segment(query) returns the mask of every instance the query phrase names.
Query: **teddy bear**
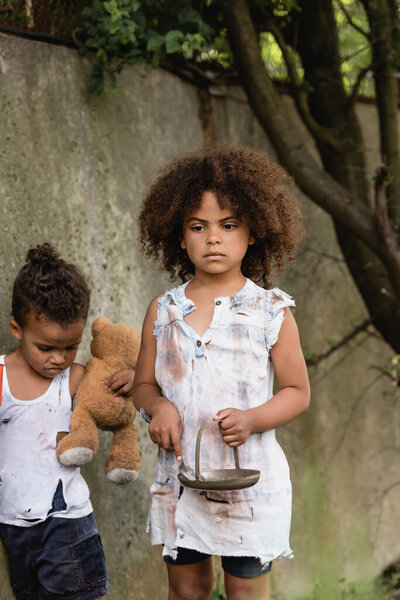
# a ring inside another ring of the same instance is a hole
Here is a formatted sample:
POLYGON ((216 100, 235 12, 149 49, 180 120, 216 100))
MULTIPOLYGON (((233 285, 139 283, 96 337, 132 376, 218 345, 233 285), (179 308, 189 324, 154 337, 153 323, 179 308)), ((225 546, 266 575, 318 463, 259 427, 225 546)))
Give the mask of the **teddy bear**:
POLYGON ((133 422, 135 415, 135 410, 131 396, 118 396, 107 390, 104 382, 116 371, 127 368, 135 369, 140 343, 140 334, 134 329, 126 325, 112 323, 104 317, 99 317, 93 323, 92 327, 91 358, 86 365, 84 377, 78 389, 76 402, 72 415, 69 433, 59 437, 57 448, 57 459, 65 466, 80 466, 92 460, 98 450, 99 442, 98 428, 112 432, 113 436, 105 468, 106 476, 110 481, 118 485, 125 484, 137 478, 140 467, 140 459, 137 440, 137 429, 133 422))

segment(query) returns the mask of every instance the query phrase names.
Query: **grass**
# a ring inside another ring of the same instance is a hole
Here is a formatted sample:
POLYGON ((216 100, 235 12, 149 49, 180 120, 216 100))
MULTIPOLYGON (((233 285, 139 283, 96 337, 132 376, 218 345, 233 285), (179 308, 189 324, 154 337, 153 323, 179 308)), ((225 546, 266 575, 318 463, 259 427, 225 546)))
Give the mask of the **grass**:
MULTIPOLYGON (((342 580, 340 580, 334 584, 325 584, 321 582, 317 582, 311 592, 297 600, 387 600, 394 600, 395 597, 390 590, 389 586, 376 582, 363 582, 363 581, 347 583, 342 580)), ((274 599, 279 600, 279 598, 274 599)))
MULTIPOLYGON (((329 583, 321 581, 316 582, 311 592, 296 599, 297 600, 398 600, 400 596, 399 591, 400 576, 397 574, 389 580, 384 581, 379 580, 371 582, 366 581, 352 582, 348 583, 342 579, 335 582, 329 583)), ((216 581, 210 600, 226 600, 223 583, 219 577, 216 581)), ((270 600, 287 600, 282 594, 270 594, 270 600)))

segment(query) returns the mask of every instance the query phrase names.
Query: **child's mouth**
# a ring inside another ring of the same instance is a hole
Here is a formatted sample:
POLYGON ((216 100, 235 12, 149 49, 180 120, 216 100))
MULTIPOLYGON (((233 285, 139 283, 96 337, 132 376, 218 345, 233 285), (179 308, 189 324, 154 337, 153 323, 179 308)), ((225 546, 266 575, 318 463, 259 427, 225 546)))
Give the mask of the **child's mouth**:
POLYGON ((60 368, 51 367, 46 369, 47 372, 54 375, 59 373, 63 370, 60 368))

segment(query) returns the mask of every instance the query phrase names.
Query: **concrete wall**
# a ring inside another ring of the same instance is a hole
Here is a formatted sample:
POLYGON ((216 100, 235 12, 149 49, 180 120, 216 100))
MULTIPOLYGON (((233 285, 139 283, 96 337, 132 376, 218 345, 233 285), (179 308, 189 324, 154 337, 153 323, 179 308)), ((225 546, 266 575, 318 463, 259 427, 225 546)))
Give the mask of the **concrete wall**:
MULTIPOLYGON (((90 278, 94 296, 89 321, 99 315, 140 328, 148 301, 169 284, 164 276, 138 254, 136 219, 141 198, 155 170, 174 155, 199 147, 206 131, 221 140, 230 140, 271 151, 269 143, 252 114, 240 89, 232 89, 226 98, 213 98, 205 108, 196 89, 165 72, 141 68, 126 70, 119 79, 120 91, 101 98, 89 98, 84 90, 91 64, 72 50, 17 39, 0 37, 0 196, 1 216, 0 259, 2 278, 0 293, 2 351, 7 352, 14 346, 8 331, 10 288, 29 246, 48 240, 56 246, 65 258, 78 263, 90 278)), ((352 580, 374 574, 400 554, 400 489, 396 466, 400 444, 399 412, 390 386, 374 367, 385 366, 392 352, 372 331, 362 333, 310 370, 313 394, 310 411, 277 433, 292 467, 294 502, 292 542, 296 559, 273 567, 272 589, 294 599, 319 576, 352 580)), ((143 473, 135 484, 122 489, 111 486, 102 475, 109 437, 102 434, 101 451, 93 463, 85 469, 111 575, 110 599, 161 600, 166 598, 166 579, 158 547, 152 549, 144 532, 155 453, 144 426, 139 423, 143 473)), ((306 355, 322 353, 366 318, 366 311, 341 256, 329 217, 301 196, 308 234, 296 261, 276 283, 295 296, 298 304, 296 314, 306 355)), ((372 105, 360 107, 371 144, 371 170, 376 156, 375 118, 372 105)), ((5 557, 0 555, 0 599, 11 600, 5 557)), ((89 327, 78 357, 83 363, 89 358, 89 327)))

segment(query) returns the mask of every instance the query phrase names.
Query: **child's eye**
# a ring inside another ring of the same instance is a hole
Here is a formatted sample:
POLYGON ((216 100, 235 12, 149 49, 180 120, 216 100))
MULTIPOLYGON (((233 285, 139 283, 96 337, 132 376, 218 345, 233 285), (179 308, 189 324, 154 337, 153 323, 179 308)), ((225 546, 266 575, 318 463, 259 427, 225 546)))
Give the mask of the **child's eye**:
POLYGON ((53 349, 51 347, 43 346, 37 346, 40 351, 44 352, 48 352, 49 351, 53 349))
POLYGON ((234 229, 238 226, 236 224, 232 223, 225 223, 223 227, 224 227, 224 229, 229 231, 234 229))
POLYGON ((80 344, 75 344, 77 345, 71 346, 66 348, 67 351, 73 351, 78 349, 79 345, 80 344))
POLYGON ((191 227, 192 231, 199 232, 203 230, 204 230, 204 226, 202 225, 195 225, 191 227))

